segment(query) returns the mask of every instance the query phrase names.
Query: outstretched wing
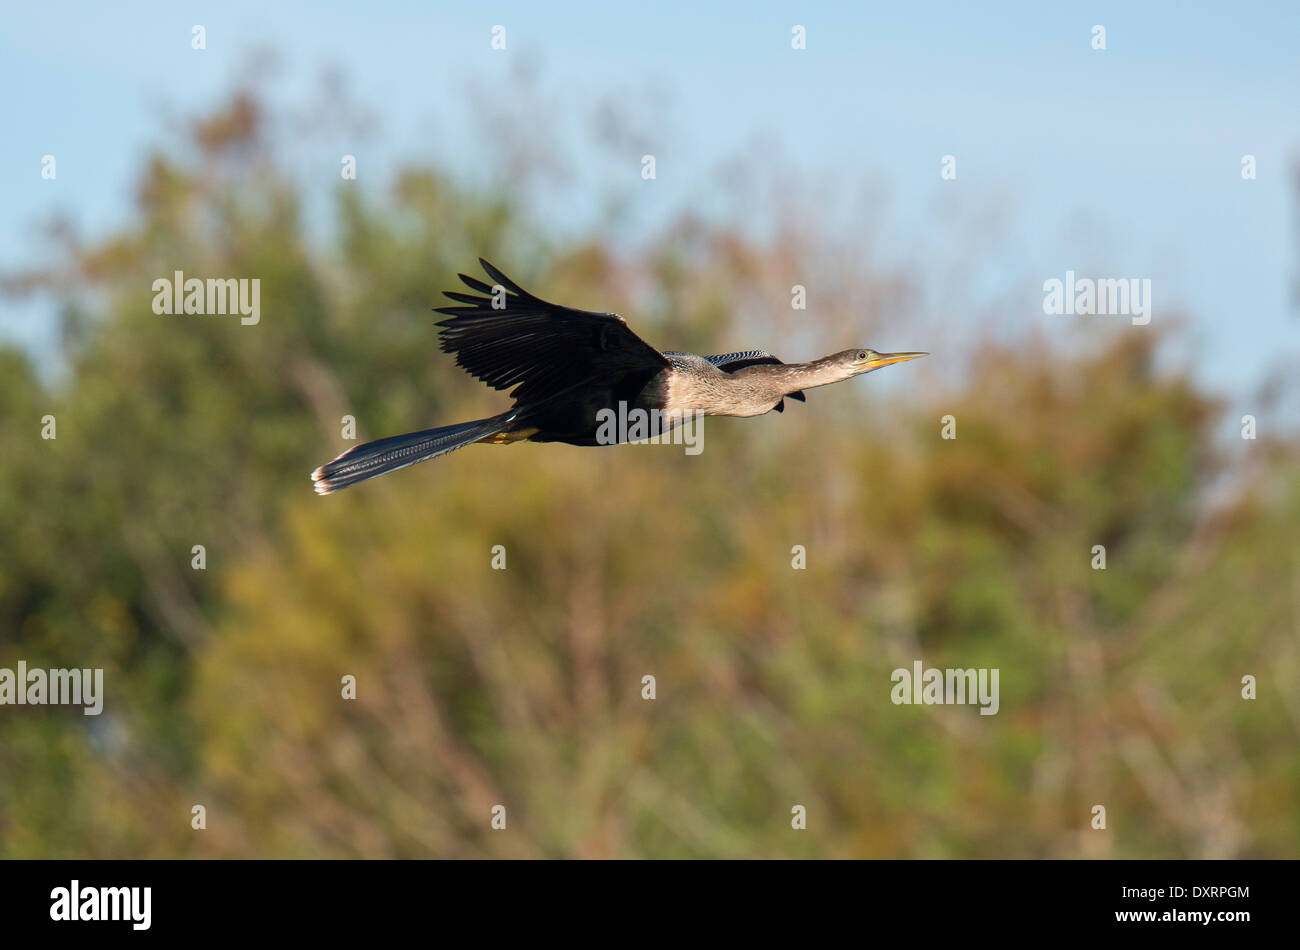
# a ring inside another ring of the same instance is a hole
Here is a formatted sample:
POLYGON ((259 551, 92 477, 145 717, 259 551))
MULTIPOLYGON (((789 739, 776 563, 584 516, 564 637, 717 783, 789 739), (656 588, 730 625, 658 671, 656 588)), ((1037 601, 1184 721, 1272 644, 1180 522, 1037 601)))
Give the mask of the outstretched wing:
MULTIPOLYGON (((730 373, 747 366, 764 364, 777 365, 783 365, 783 361, 766 351, 758 350, 752 350, 733 353, 706 356, 703 358, 722 371, 730 373)), ((789 394, 789 398, 801 401, 806 401, 805 395, 801 390, 789 394)), ((783 411, 783 404, 778 404, 777 411, 783 411)))
POLYGON ((461 273, 459 278, 471 289, 484 296, 446 290, 443 295, 465 306, 433 308, 451 318, 439 322, 442 351, 455 355, 458 366, 497 390, 515 387, 511 395, 518 402, 539 401, 591 380, 614 380, 630 374, 644 374, 647 379, 670 365, 662 354, 638 337, 617 314, 585 311, 553 304, 529 294, 486 260, 479 262, 496 287, 461 273))

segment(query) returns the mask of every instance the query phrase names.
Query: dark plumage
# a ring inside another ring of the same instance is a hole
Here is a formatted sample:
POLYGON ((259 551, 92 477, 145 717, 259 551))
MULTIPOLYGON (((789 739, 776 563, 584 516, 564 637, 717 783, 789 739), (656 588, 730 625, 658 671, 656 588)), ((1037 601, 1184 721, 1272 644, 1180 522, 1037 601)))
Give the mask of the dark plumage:
POLYGON ((494 285, 461 273, 460 278, 474 293, 444 292, 459 305, 434 308, 449 318, 440 322, 442 351, 454 355, 458 366, 497 390, 510 389, 514 407, 495 417, 386 438, 353 448, 312 472, 316 491, 324 494, 476 442, 502 444, 521 440, 589 445, 602 444, 600 422, 602 411, 656 410, 678 418, 690 414, 750 416, 784 408, 784 397, 804 401, 804 389, 828 384, 924 353, 879 354, 869 349, 844 351, 807 364, 786 364, 766 351, 752 350, 703 357, 675 351, 659 351, 638 337, 617 314, 586 311, 550 303, 528 293, 487 261, 479 261, 494 285))

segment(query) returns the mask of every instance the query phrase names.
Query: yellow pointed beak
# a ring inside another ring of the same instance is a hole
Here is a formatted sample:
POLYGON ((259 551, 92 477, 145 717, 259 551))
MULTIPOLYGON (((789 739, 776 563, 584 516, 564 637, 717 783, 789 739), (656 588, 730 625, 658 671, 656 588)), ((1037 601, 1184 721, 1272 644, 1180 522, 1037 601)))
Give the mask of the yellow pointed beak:
POLYGON ((885 353, 879 354, 877 359, 873 360, 868 364, 869 368, 873 369, 925 356, 930 354, 923 352, 900 352, 898 353, 885 353))

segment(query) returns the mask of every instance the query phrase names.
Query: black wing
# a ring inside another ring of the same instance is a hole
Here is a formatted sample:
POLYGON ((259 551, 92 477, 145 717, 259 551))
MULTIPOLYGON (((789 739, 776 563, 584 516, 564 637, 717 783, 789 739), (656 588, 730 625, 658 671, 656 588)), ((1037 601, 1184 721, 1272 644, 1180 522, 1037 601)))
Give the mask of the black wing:
POLYGON ((456 355, 457 365, 497 390, 516 387, 510 395, 518 402, 542 400, 591 380, 614 380, 630 374, 644 374, 647 380, 670 364, 661 353, 639 338, 617 314, 585 311, 553 304, 527 293, 486 260, 480 259, 480 264, 499 289, 462 273, 459 278, 470 288, 485 297, 445 290, 444 295, 466 306, 433 308, 451 318, 440 322, 442 351, 456 355), (494 310, 494 298, 505 305, 494 310))
MULTIPOLYGON (((783 361, 777 358, 773 354, 760 350, 752 350, 733 353, 704 356, 706 360, 724 372, 734 372, 743 367, 762 364, 783 365, 783 361)), ((805 395, 801 390, 789 394, 789 398, 801 401, 806 401, 805 395)), ((777 405, 777 411, 783 411, 783 403, 777 405)))

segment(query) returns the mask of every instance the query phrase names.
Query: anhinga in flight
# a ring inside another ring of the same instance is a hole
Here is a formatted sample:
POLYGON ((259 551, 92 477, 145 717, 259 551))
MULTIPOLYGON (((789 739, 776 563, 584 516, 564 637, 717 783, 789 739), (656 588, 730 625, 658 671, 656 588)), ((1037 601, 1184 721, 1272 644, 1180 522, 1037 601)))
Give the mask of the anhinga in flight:
POLYGON ((526 292, 484 259, 479 261, 497 287, 461 273, 460 279, 478 295, 447 291, 444 295, 464 306, 433 308, 450 317, 440 322, 442 351, 455 354, 458 366, 497 390, 512 388, 513 408, 489 418, 385 438, 354 447, 311 473, 316 492, 325 494, 474 443, 506 444, 523 440, 597 446, 601 410, 658 410, 659 417, 678 420, 694 414, 746 417, 783 410, 785 397, 804 401, 803 390, 845 380, 891 364, 927 355, 919 352, 880 353, 868 348, 842 351, 808 363, 786 364, 766 351, 753 350, 708 356, 656 349, 639 338, 617 314, 579 310, 546 302, 526 292))

